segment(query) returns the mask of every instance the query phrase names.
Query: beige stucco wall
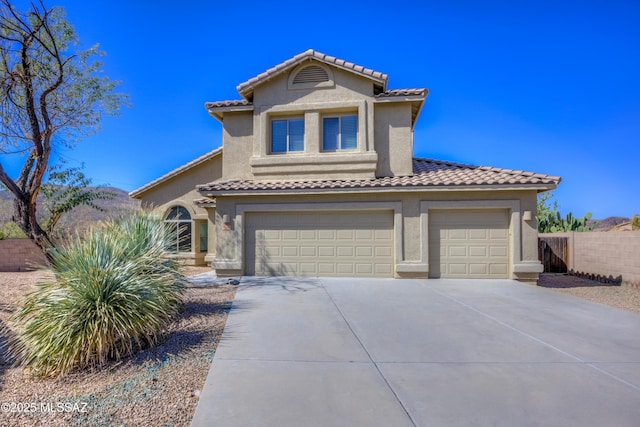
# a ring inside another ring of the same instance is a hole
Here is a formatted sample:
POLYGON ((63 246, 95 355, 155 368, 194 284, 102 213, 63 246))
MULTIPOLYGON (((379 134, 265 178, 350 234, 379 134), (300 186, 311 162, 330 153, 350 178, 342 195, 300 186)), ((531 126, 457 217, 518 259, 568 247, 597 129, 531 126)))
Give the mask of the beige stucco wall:
POLYGON ((578 272, 616 277, 622 275, 623 281, 632 283, 640 284, 640 231, 613 231, 609 232, 576 232, 543 234, 539 236, 560 237, 568 237, 569 258, 567 267, 578 272))
POLYGON ((206 218, 207 214, 205 209, 195 206, 193 201, 202 198, 202 195, 196 190, 196 186, 220 179, 222 176, 222 155, 218 155, 173 177, 145 191, 139 196, 143 207, 155 209, 163 213, 172 206, 178 204, 183 206, 188 209, 192 216, 202 218, 206 218))
POLYGON ((226 113, 224 116, 223 131, 223 141, 224 153, 222 161, 223 165, 222 169, 225 180, 234 179, 253 179, 253 175, 249 163, 253 150, 253 115, 251 111, 239 112, 226 113))
POLYGON ((197 185, 220 179, 222 175, 222 155, 218 155, 181 173, 143 192, 139 197, 144 208, 151 208, 164 217, 170 208, 177 205, 182 206, 190 212, 193 221, 192 228, 192 252, 182 253, 177 254, 176 257, 182 259, 187 264, 203 264, 212 260, 215 256, 216 239, 214 222, 209 219, 214 217, 215 208, 202 208, 195 205, 194 201, 203 197, 196 189, 197 185), (200 251, 200 236, 198 223, 206 220, 208 233, 208 253, 200 251))
POLYGON ((375 123, 374 132, 375 149, 378 154, 378 162, 375 176, 404 176, 412 174, 413 170, 412 165, 413 139, 411 125, 411 105, 407 103, 381 103, 375 105, 374 116, 375 123))
POLYGON ((238 275, 243 273, 243 213, 262 209, 276 209, 284 205, 288 211, 313 209, 314 210, 325 210, 328 205, 333 209, 377 209, 375 203, 386 203, 384 209, 397 209, 396 217, 401 226, 396 227, 396 276, 427 277, 428 272, 427 235, 427 221, 429 209, 447 208, 499 208, 511 210, 511 223, 510 227, 511 241, 511 277, 527 280, 535 280, 541 266, 537 258, 537 235, 535 220, 526 221, 522 219, 524 211, 535 209, 536 191, 438 191, 432 192, 407 192, 383 193, 379 192, 340 194, 254 196, 245 198, 239 197, 219 197, 217 205, 216 232, 218 239, 215 267, 220 275, 238 275), (223 226, 220 219, 226 214, 231 220, 229 226, 223 226), (242 207, 248 204, 250 208, 242 207))
POLYGON ((253 112, 225 113, 223 122, 224 128, 223 138, 225 150, 225 178, 236 178, 260 180, 331 179, 363 179, 378 176, 408 175, 412 172, 412 153, 411 108, 409 103, 397 102, 378 105, 374 96, 373 83, 370 79, 332 67, 325 67, 329 72, 334 84, 324 87, 299 89, 290 87, 289 79, 298 69, 280 75, 256 87, 253 94, 253 112), (322 152, 322 125, 325 115, 354 114, 358 115, 358 148, 352 151, 322 152), (301 116, 305 122, 305 149, 302 153, 270 154, 270 139, 271 119, 301 116), (250 134, 252 142, 251 155, 247 157, 250 134), (252 125, 246 123, 248 113, 253 115, 252 125), (377 137, 381 138, 380 144, 374 141, 377 137), (382 124, 373 126, 378 119, 382 124))
POLYGON ((296 73, 299 68, 294 69, 289 73, 284 73, 255 88, 253 98, 254 105, 259 107, 273 105, 316 103, 336 102, 338 100, 361 100, 373 97, 373 83, 370 79, 336 68, 331 67, 329 71, 333 76, 335 84, 333 87, 288 90, 288 75, 296 73))

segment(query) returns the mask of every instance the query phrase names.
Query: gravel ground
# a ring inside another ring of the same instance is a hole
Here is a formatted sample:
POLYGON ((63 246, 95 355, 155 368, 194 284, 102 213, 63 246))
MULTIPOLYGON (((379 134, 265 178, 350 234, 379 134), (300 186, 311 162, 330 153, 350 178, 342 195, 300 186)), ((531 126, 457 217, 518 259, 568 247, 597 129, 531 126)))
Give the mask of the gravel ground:
MULTIPOLYGON (((220 285, 213 287, 188 288, 185 295, 185 310, 166 332, 162 343, 157 348, 141 352, 119 363, 110 364, 95 372, 79 372, 54 381, 34 378, 20 368, 12 368, 4 351, 0 356, 0 404, 4 404, 0 416, 0 426, 86 426, 189 426, 225 322, 236 287, 231 285, 220 285)), ((35 271, 23 273, 0 273, 0 321, 4 324, 17 305, 21 295, 32 288, 37 281, 52 277, 48 272, 35 271)), ((187 268, 184 274, 191 275, 211 270, 199 268, 187 268)))
POLYGON ((541 274, 538 285, 543 287, 552 288, 557 292, 568 294, 603 304, 640 313, 640 288, 623 284, 620 286, 602 284, 602 283, 573 276, 558 274, 541 274))
MULTIPOLYGON (((57 380, 43 380, 32 377, 21 369, 12 367, 2 348, 5 338, 0 339, 0 404, 4 404, 0 416, 0 426, 79 426, 83 425, 102 426, 189 426, 192 417, 226 319, 229 307, 235 295, 235 285, 221 285, 212 287, 186 289, 185 310, 167 332, 161 345, 153 350, 144 351, 124 361, 106 366, 99 371, 76 373, 57 380)), ((546 274, 541 276, 539 285, 593 301, 640 313, 640 289, 626 286, 610 286, 571 276, 546 274)), ((16 273, 0 273, 0 323, 4 324, 15 309, 22 295, 39 281, 52 278, 51 273, 44 271, 16 273)), ((209 269, 185 267, 185 275, 196 275, 209 269)))

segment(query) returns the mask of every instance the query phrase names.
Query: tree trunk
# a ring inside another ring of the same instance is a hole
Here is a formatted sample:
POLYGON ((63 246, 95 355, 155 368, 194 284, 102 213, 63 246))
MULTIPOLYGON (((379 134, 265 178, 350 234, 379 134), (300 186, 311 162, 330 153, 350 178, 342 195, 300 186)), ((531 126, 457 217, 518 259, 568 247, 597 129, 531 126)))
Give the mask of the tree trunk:
POLYGON ((52 265, 52 258, 50 252, 53 244, 47 233, 41 228, 37 220, 36 213, 36 203, 29 203, 30 197, 25 194, 23 198, 14 198, 14 220, 16 223, 26 235, 30 239, 42 250, 49 265, 52 265))

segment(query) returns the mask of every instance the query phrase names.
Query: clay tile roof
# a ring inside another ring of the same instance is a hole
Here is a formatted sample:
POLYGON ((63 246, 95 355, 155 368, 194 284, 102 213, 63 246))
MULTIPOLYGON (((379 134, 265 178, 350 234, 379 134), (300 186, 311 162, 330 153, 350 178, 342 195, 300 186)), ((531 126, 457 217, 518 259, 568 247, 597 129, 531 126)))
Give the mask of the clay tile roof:
POLYGON ((202 192, 245 192, 277 190, 320 190, 343 189, 393 188, 410 187, 418 188, 431 187, 449 187, 503 185, 532 185, 555 186, 560 183, 561 177, 492 167, 468 165, 428 159, 413 158, 413 174, 407 176, 387 177, 359 180, 258 181, 238 180, 218 181, 198 186, 198 190, 202 192))
POLYGON ((382 98, 412 96, 426 96, 428 93, 428 89, 424 88, 413 88, 409 89, 399 89, 387 90, 374 96, 377 98, 382 98))
POLYGON ((388 77, 386 74, 334 57, 319 52, 312 49, 309 49, 273 67, 242 83, 237 86, 237 91, 245 98, 250 97, 254 87, 296 66, 307 59, 314 59, 329 65, 335 66, 364 76, 372 79, 382 84, 384 90, 388 77))
POLYGON ((141 194, 163 182, 164 182, 214 157, 222 152, 222 146, 215 149, 175 169, 156 179, 141 187, 130 192, 129 196, 133 198, 138 198, 141 194))
POLYGON ((207 109, 216 108, 232 107, 245 106, 249 106, 253 104, 246 100, 223 100, 225 101, 208 102, 204 105, 207 109))
POLYGON ((204 198, 200 198, 193 201, 194 204, 200 207, 205 207, 216 206, 216 198, 214 197, 202 197, 204 198))

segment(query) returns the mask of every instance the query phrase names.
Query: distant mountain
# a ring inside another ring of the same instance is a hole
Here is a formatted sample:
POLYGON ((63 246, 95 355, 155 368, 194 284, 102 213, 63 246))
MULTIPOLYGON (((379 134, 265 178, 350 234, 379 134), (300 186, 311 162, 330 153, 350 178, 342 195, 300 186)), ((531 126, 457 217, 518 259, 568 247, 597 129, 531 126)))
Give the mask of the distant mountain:
POLYGON ((0 201, 11 200, 12 198, 12 194, 7 190, 0 190, 0 201))
POLYGON ((630 221, 632 219, 627 217, 612 216, 601 220, 596 220, 590 221, 592 224, 595 223, 595 227, 594 227, 593 231, 607 231, 612 228, 620 224, 625 223, 630 221))
MULTIPOLYGON (((126 191, 113 187, 99 187, 100 189, 114 193, 115 197, 109 200, 99 200, 95 203, 104 209, 104 212, 92 208, 87 206, 79 206, 62 216, 57 226, 61 232, 66 235, 73 234, 84 230, 97 222, 106 220, 120 215, 127 211, 138 208, 140 204, 139 200, 131 199, 126 191)), ((5 223, 10 221, 13 214, 12 194, 5 189, 0 192, 0 226, 5 223)), ((38 212, 42 213, 42 209, 38 212)))

